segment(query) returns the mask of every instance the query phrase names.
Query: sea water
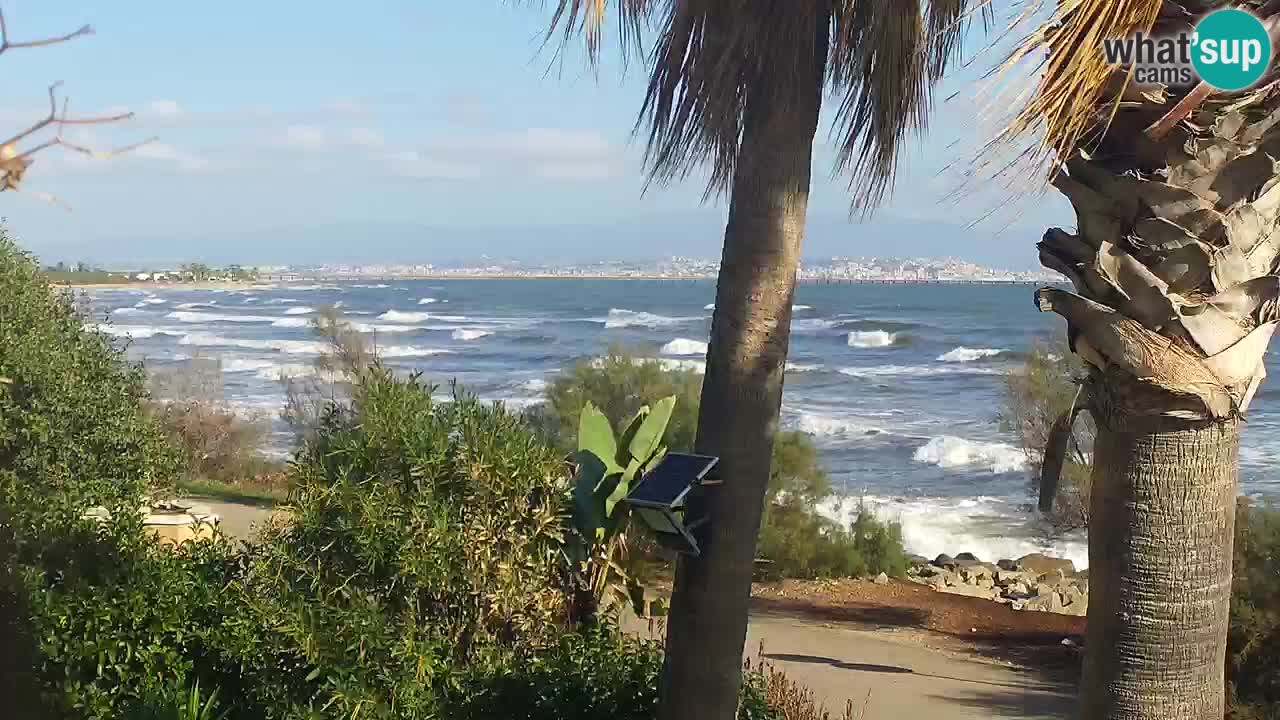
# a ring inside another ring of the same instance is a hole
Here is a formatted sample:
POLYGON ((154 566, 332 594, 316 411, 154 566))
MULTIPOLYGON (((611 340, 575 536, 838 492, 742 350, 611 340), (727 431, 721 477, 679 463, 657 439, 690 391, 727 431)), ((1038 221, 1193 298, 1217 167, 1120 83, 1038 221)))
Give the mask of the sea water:
MULTIPOLYGON (((901 521, 908 550, 927 556, 968 551, 988 560, 1045 550, 1087 564, 1083 536, 1051 538, 1033 512, 1026 458, 998 421, 1004 374, 1020 362, 1033 342, 1055 340, 1065 331, 1061 319, 1036 312, 1030 286, 934 285, 802 285, 797 289, 783 411, 785 426, 811 434, 840 494, 820 506, 827 515, 847 520, 863 502, 884 518, 901 521)), ((285 399, 279 374, 306 374, 324 347, 307 324, 317 308, 337 304, 348 320, 371 335, 388 366, 419 371, 443 387, 452 379, 482 398, 521 408, 540 402, 548 383, 569 363, 602 355, 614 342, 645 349, 670 366, 702 372, 715 291, 712 281, 475 279, 337 283, 313 282, 216 289, 99 289, 88 291, 95 323, 114 336, 131 339, 128 354, 157 370, 195 356, 220 359, 227 401, 245 412, 274 417, 285 399)), ((1242 492, 1258 497, 1280 496, 1280 473, 1273 469, 1280 452, 1280 386, 1265 386, 1251 412, 1241 451, 1242 492)), ((274 453, 288 454, 288 434, 277 426, 274 453)))

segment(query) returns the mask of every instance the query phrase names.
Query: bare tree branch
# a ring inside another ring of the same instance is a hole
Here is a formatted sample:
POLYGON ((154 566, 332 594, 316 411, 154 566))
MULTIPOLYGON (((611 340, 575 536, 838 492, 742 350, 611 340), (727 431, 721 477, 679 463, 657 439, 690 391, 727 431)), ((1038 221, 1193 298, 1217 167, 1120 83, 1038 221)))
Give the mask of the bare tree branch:
MULTIPOLYGON (((64 136, 66 126, 109 124, 123 121, 134 117, 132 112, 95 116, 72 117, 69 112, 69 98, 64 97, 60 113, 58 107, 57 90, 61 84, 60 80, 48 87, 49 111, 45 117, 7 139, 0 141, 0 192, 17 191, 24 175, 34 161, 34 155, 52 146, 60 146, 96 159, 110 158, 133 150, 156 140, 152 138, 138 143, 103 151, 67 140, 64 136), (17 144, 50 127, 57 128, 54 137, 19 151, 17 144)), ((68 41, 80 36, 93 34, 92 28, 87 25, 74 32, 65 35, 37 40, 14 42, 10 40, 4 14, 0 9, 0 55, 11 48, 26 48, 47 46, 68 41)), ((65 203, 48 193, 32 193, 55 204, 66 207, 65 203)))
POLYGON ((41 47, 65 42, 81 36, 93 35, 94 31, 91 26, 86 25, 75 31, 61 36, 29 41, 11 42, 8 35, 7 28, 2 10, 0 10, 0 55, 10 49, 41 47))

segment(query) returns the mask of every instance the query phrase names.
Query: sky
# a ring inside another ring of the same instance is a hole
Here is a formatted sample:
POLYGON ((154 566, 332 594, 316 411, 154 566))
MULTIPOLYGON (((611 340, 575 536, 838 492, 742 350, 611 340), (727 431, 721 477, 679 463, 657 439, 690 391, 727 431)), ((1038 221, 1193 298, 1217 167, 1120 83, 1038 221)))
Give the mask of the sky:
MULTIPOLYGON (((15 131, 47 113, 46 87, 58 80, 74 115, 134 111, 129 123, 68 129, 67 138, 104 150, 156 137, 155 141, 127 154, 97 159, 55 148, 41 154, 19 193, 0 195, 0 213, 19 242, 47 261, 267 263, 465 262, 485 257, 555 262, 719 255, 726 209, 723 198, 704 202, 702 178, 645 189, 642 145, 632 133, 647 77, 640 62, 624 68, 613 43, 594 72, 576 44, 558 58, 542 41, 548 11, 537 2, 380 0, 359 4, 324 0, 202 3, 66 0, 7 0, 2 4, 12 41, 63 34, 90 22, 96 34, 49 48, 9 50, 0 59, 0 124, 15 131)), ((983 116, 990 101, 973 97, 990 52, 947 79, 926 137, 908 142, 893 196, 869 219, 851 217, 847 178, 835 177, 829 117, 819 133, 805 257, 896 255, 958 256, 1012 269, 1035 266, 1034 244, 1047 226, 1072 224, 1071 208, 1030 173, 1007 179, 1020 192, 1011 201, 1004 184, 965 184, 951 166, 967 164, 997 127, 983 116)))

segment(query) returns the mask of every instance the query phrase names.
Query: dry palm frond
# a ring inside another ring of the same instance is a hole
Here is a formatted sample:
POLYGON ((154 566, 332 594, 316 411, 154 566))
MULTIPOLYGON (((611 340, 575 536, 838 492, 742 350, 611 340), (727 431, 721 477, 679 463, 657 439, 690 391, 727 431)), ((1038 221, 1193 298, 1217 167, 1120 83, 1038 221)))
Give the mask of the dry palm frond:
MULTIPOLYGON (((899 145, 908 133, 924 129, 933 88, 960 47, 960 40, 974 12, 990 20, 989 0, 623 0, 612 0, 625 50, 643 49, 642 32, 654 18, 662 21, 650 57, 653 67, 640 124, 647 127, 647 163, 651 181, 664 182, 685 177, 698 168, 709 167, 708 193, 724 191, 733 177, 748 104, 804 107, 813 88, 805 83, 816 65, 821 71, 812 81, 826 85, 840 100, 833 133, 840 141, 837 170, 850 172, 855 205, 873 207, 892 185, 899 145)), ((557 0, 548 36, 583 34, 591 61, 598 60, 610 0, 557 0)))
POLYGON ((993 142, 1009 142, 1031 131, 1040 133, 1040 143, 1028 150, 1034 163, 1040 164, 1069 157, 1092 134, 1101 135, 1119 103, 1120 91, 1110 101, 1112 106, 1100 115, 1098 105, 1119 71, 1108 63, 1102 50, 1104 39, 1128 37, 1138 31, 1149 32, 1158 18, 1163 4, 1162 0, 1061 0, 1056 12, 1013 51, 999 70, 1000 75, 1022 64, 1039 51, 1047 51, 1038 88, 993 142))

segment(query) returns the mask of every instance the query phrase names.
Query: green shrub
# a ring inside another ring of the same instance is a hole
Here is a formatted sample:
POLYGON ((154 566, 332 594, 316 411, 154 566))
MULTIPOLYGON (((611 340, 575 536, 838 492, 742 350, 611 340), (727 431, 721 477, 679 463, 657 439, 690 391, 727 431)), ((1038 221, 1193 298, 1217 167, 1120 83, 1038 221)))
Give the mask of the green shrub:
MULTIPOLYGON (((656 716, 662 649, 657 643, 622 634, 617 628, 606 623, 580 633, 567 634, 554 646, 533 657, 523 658, 511 665, 473 668, 450 698, 443 716, 463 720, 651 720, 656 716)), ((789 680, 783 673, 765 665, 747 663, 743 671, 737 720, 787 720, 792 717, 779 711, 781 704, 789 702, 797 707, 817 710, 812 694, 789 680)), ((821 720, 822 714, 794 715, 799 720, 821 720)))
POLYGON ((1235 572, 1228 649, 1230 692, 1233 711, 1228 715, 1235 720, 1249 720, 1280 717, 1280 654, 1276 650, 1280 645, 1280 510, 1272 508, 1253 508, 1242 503, 1237 516, 1237 534, 1235 548, 1235 572))
POLYGON ((848 529, 815 513, 798 498, 785 498, 766 507, 766 519, 762 524, 757 555, 770 563, 768 572, 775 576, 799 578, 859 577, 883 573, 900 578, 906 574, 906 554, 902 544, 900 527, 895 523, 883 523, 868 510, 862 508, 848 529))
MULTIPOLYGON (((268 707, 284 698, 298 708, 325 709, 325 717, 429 717, 463 668, 550 646, 564 630, 566 575, 562 539, 568 472, 560 455, 538 442, 516 417, 460 394, 455 402, 439 403, 416 378, 400 379, 375 366, 355 381, 349 406, 334 407, 295 460, 292 522, 265 532, 235 590, 244 600, 246 623, 228 642, 238 664, 248 669, 244 705, 268 707)), ((233 695, 226 683, 219 683, 230 699, 233 695)))
MULTIPOLYGON (((818 515, 812 506, 833 491, 812 439, 801 432, 783 431, 776 435, 757 556, 770 562, 772 574, 804 578, 876 574, 882 571, 895 576, 905 575, 905 556, 898 526, 881 524, 868 512, 860 512, 855 533, 818 515)), ((679 397, 665 437, 672 451, 692 451, 699 409, 701 376, 689 371, 664 368, 659 361, 613 347, 602 359, 578 362, 549 386, 546 407, 535 416, 534 423, 552 436, 555 443, 567 448, 565 432, 575 431, 585 405, 596 405, 619 431, 638 409, 672 394, 679 397)), ((662 554, 642 537, 634 557, 651 561, 662 554)), ((632 562, 626 570, 644 576, 644 562, 632 562)))
POLYGON ((157 423, 144 411, 145 385, 141 368, 125 363, 122 352, 106 335, 85 327, 86 319, 68 292, 52 290, 31 257, 16 247, 0 227, 0 377, 6 380, 0 384, 0 501, 10 505, 16 514, 59 512, 81 505, 134 505, 146 490, 171 483, 180 472, 180 458, 157 423))
MULTIPOLYGON (((1023 364, 1009 371, 1004 378, 1005 390, 999 418, 1003 429, 1014 434, 1029 460, 1031 492, 1038 497, 1040 490, 1040 463, 1055 421, 1071 408, 1076 399, 1078 387, 1073 378, 1083 374, 1083 362, 1063 344, 1049 345, 1038 343, 1031 347, 1023 364)), ((1086 411, 1075 421, 1073 443, 1066 455, 1061 477, 1054 494, 1052 509, 1044 516, 1053 528, 1062 532, 1088 527, 1092 440, 1095 432, 1091 417, 1086 411)))

